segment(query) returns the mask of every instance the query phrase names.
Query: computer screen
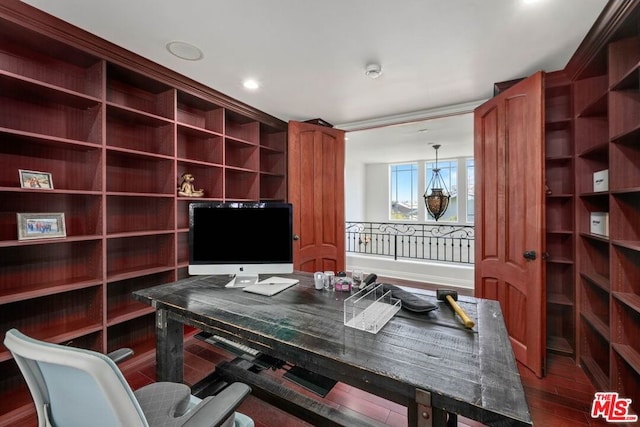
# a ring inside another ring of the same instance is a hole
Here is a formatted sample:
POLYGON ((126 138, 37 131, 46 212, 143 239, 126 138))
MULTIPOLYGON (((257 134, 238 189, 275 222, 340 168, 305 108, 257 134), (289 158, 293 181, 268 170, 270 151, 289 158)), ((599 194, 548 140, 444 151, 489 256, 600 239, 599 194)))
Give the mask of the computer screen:
POLYGON ((259 274, 284 274, 293 272, 293 210, 291 204, 271 202, 265 203, 238 203, 200 202, 189 204, 189 275, 236 275, 230 286, 247 286, 256 282, 259 274))

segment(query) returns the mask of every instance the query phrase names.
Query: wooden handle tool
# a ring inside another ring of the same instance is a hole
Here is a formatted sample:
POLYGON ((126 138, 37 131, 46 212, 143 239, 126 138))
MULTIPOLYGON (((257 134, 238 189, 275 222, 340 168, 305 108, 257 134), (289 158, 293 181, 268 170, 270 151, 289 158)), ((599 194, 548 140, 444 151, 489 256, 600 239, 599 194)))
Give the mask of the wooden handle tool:
POLYGON ((475 321, 471 320, 464 310, 457 304, 457 292, 450 290, 437 290, 437 299, 443 301, 447 301, 452 308, 455 312, 462 320, 466 328, 472 329, 475 325, 475 321))

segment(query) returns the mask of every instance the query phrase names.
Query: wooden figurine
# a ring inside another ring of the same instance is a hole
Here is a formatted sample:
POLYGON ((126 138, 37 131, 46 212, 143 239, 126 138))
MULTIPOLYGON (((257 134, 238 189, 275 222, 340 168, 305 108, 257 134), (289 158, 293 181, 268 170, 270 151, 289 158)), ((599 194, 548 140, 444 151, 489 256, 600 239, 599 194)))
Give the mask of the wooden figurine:
POLYGON ((204 190, 200 189, 196 190, 193 184, 194 180, 195 180, 192 174, 188 173, 182 173, 180 185, 178 188, 178 195, 188 197, 204 197, 204 190))

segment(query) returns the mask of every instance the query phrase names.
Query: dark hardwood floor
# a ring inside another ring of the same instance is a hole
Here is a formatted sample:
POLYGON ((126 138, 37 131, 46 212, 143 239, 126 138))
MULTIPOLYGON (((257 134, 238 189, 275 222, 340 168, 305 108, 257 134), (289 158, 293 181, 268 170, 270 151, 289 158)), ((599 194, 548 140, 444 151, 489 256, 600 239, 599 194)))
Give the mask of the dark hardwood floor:
MULTIPOLYGON (((600 426, 609 425, 601 419, 597 420, 592 419, 589 413, 595 390, 582 370, 568 357, 557 355, 551 355, 548 359, 548 375, 542 379, 537 378, 526 368, 519 365, 519 369, 533 421, 535 426, 563 427, 600 426)), ((407 426, 406 408, 394 403, 342 383, 337 384, 326 397, 322 398, 283 378, 284 368, 275 371, 266 369, 263 373, 310 397, 321 400, 328 405, 342 406, 365 414, 390 426, 407 426)), ((225 351, 195 339, 190 339, 185 346, 185 382, 191 386, 214 371, 215 365, 225 360, 230 360, 235 356, 225 351)), ((309 426, 309 424, 250 395, 238 410, 252 417, 257 427, 278 427, 309 426)), ((153 359, 136 366, 123 367, 126 378, 134 389, 155 381, 155 363, 153 359)), ((427 290, 432 290, 436 287, 406 281, 394 280, 397 284, 416 287, 427 290)), ((483 425, 478 422, 459 417, 458 426, 478 427, 483 425)), ((471 295, 470 291, 458 290, 459 294, 471 295)))

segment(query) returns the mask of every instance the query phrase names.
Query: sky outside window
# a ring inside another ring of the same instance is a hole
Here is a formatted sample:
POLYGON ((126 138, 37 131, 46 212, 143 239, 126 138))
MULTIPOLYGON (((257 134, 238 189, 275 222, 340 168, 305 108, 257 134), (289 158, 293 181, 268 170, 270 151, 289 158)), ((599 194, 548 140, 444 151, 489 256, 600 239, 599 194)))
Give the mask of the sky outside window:
POLYGON ((413 220, 417 220, 417 186, 418 182, 417 171, 417 163, 411 163, 407 164, 400 164, 390 165, 391 187, 391 194, 390 219, 413 220))

